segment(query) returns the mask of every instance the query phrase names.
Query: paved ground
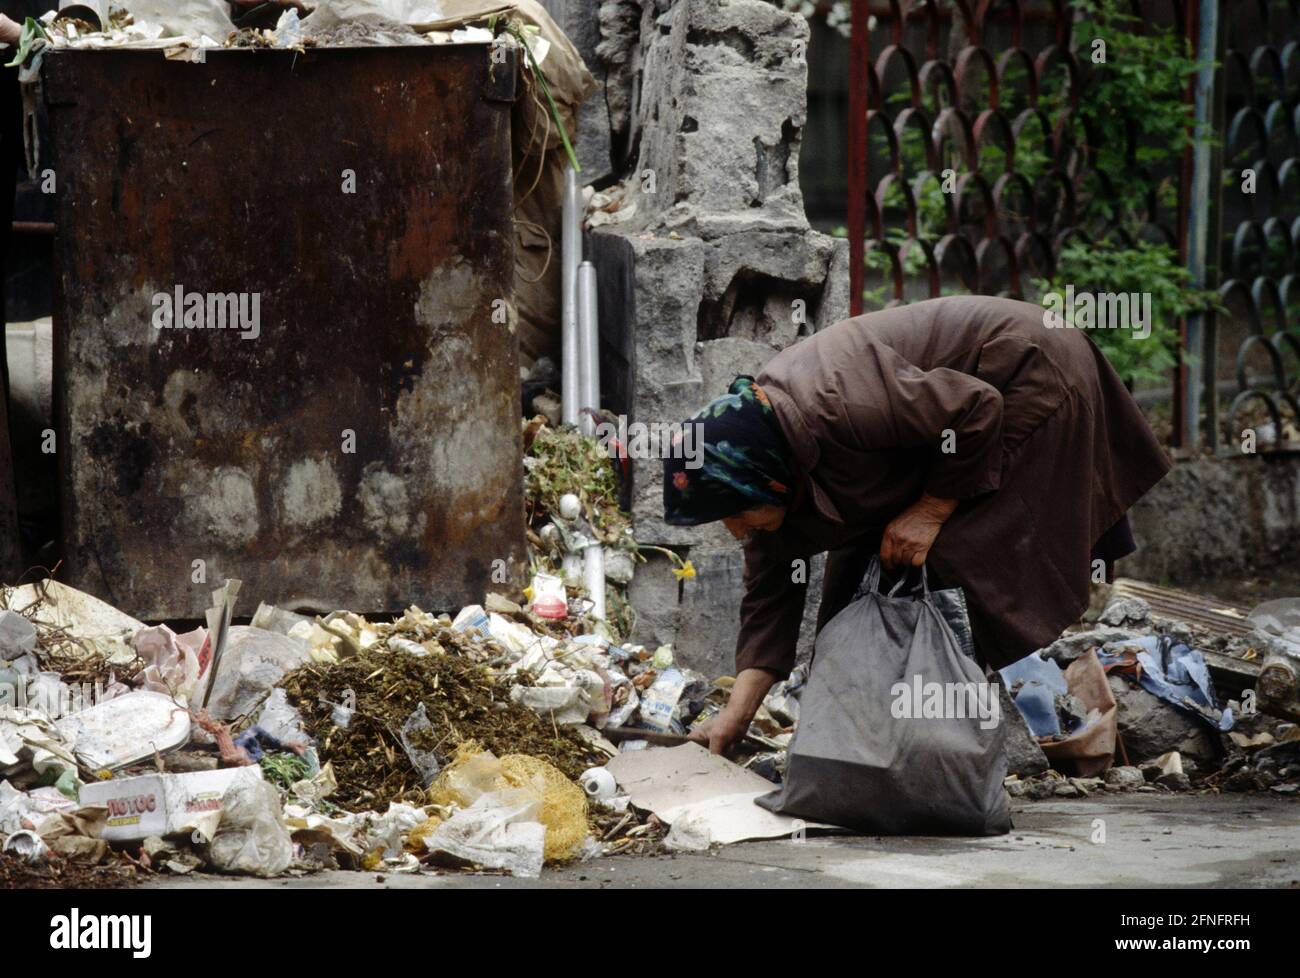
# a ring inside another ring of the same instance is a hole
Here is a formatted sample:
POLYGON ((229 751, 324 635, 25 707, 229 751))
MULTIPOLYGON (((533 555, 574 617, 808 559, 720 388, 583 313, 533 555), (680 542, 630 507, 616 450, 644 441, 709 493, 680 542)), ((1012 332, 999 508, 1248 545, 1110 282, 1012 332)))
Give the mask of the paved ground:
POLYGON ((445 888, 620 887, 1016 887, 1020 885, 1064 887, 1261 887, 1300 888, 1300 800, 1263 795, 1171 795, 1167 794, 1100 795, 1084 800, 1015 803, 1013 833, 994 839, 829 837, 740 844, 709 853, 597 859, 560 870, 545 870, 540 880, 518 880, 492 875, 387 875, 380 883, 374 874, 337 872, 290 880, 250 881, 246 878, 166 877, 150 886, 177 888, 209 886, 445 888))

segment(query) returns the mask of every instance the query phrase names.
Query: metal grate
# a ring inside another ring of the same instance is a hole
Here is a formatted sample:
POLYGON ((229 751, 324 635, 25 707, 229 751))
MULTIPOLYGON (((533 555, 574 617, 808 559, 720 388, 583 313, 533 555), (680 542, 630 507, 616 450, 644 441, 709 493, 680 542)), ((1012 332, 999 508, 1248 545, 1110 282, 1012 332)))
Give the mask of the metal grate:
POLYGON ((1129 578, 1118 578, 1112 587, 1111 596, 1140 598, 1150 604, 1152 611, 1159 616, 1181 620, 1204 629, 1211 633, 1226 637, 1235 637, 1248 634, 1253 630, 1246 619, 1250 609, 1245 606, 1172 588, 1162 587, 1129 578))

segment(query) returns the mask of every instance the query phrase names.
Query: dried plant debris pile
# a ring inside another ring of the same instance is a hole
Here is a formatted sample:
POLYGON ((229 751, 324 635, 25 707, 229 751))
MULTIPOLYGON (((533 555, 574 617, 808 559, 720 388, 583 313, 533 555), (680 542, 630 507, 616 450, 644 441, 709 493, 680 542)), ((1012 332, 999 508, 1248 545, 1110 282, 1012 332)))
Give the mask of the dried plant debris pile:
POLYGON ((596 439, 584 436, 574 429, 558 429, 542 424, 532 429, 525 458, 525 492, 529 505, 532 524, 544 516, 560 513, 560 498, 569 493, 577 495, 581 503, 581 514, 602 542, 609 544, 626 543, 630 538, 630 519, 618 505, 619 486, 614 462, 596 439))
POLYGON ((35 644, 31 651, 32 657, 41 670, 60 674, 62 683, 97 685, 107 690, 138 674, 146 663, 123 641, 113 641, 104 635, 89 639, 75 634, 65 624, 60 624, 50 606, 46 587, 57 588, 55 598, 66 590, 52 581, 20 588, 0 585, 0 611, 11 611, 28 621, 35 633, 35 644))
POLYGON ((0 889, 100 889, 123 888, 135 885, 138 881, 136 868, 131 863, 119 860, 103 865, 87 865, 67 857, 51 856, 38 864, 32 864, 14 854, 0 853, 0 889))
POLYGON ((418 656, 379 649, 368 650, 332 665, 309 664, 286 676, 282 685, 302 716, 307 732, 317 740, 323 760, 332 762, 339 786, 330 800, 348 810, 382 808, 388 801, 424 802, 424 787, 402 744, 402 728, 422 703, 432 728, 407 735, 416 750, 433 752, 441 765, 450 762, 460 744, 474 740, 497 755, 525 753, 548 761, 572 779, 600 760, 577 732, 557 726, 530 709, 510 702, 508 685, 496 682, 481 664, 448 653, 418 656), (352 704, 351 716, 339 707, 352 704))

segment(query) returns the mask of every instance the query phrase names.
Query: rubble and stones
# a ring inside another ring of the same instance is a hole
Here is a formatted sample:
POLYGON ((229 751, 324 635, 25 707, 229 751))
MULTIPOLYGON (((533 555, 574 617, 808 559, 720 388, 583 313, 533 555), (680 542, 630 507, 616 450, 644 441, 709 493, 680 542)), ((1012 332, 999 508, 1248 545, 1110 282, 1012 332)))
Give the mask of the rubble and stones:
POLYGON ((1222 752, 1217 734, 1205 723, 1188 713, 1181 711, 1121 677, 1112 675, 1107 679, 1116 700, 1119 732, 1129 757, 1134 760, 1157 756, 1175 750, 1207 770, 1216 765, 1222 752))
POLYGON ((999 683, 1000 714, 1008 725, 1006 744, 1008 773, 1023 778, 1032 778, 1045 772, 1049 766, 1047 758, 1012 699, 1004 684, 999 683))

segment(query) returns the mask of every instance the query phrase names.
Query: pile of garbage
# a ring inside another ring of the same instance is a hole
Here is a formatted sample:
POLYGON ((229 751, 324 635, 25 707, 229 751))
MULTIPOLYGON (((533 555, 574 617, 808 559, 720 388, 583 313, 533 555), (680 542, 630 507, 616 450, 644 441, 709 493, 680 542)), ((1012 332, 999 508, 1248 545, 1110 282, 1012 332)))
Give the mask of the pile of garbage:
POLYGON ((1247 615, 1238 634, 1227 636, 1199 625, 1155 613, 1149 603, 1131 595, 1113 594, 1093 620, 1068 631, 1058 642, 1000 671, 1022 729, 1011 737, 1009 791, 1016 798, 1081 797, 1096 791, 1269 791, 1282 795, 1300 793, 1300 684, 1300 600, 1288 599, 1262 604, 1247 615))
POLYGON ((481 43, 494 41, 494 33, 484 28, 451 23, 446 30, 418 30, 412 25, 432 25, 444 22, 442 6, 433 0, 318 0, 302 16, 295 6, 237 12, 224 0, 193 0, 180 6, 165 0, 122 0, 100 4, 68 5, 27 21, 26 48, 38 40, 55 49, 162 48, 168 57, 202 61, 202 51, 221 47, 305 49, 313 47, 437 43, 481 43), (195 53, 181 57, 187 50, 195 53))
MULTIPOLYGON (((727 687, 674 664, 670 646, 653 650, 573 629, 585 618, 541 618, 534 607, 495 593, 451 617, 411 608, 393 622, 372 622, 347 610, 311 618, 263 604, 247 626, 230 624, 240 582, 229 581, 214 593, 207 626, 177 635, 167 625, 147 626, 74 589, 49 581, 0 592, 0 657, 9 693, 0 709, 0 825, 4 852, 34 867, 62 858, 87 866, 125 861, 145 870, 185 873, 200 869, 265 876, 327 868, 416 871, 426 866, 470 866, 535 876, 544 865, 599 853, 651 848, 667 832, 667 823, 639 813, 602 767, 620 748, 601 732, 617 734, 624 751, 645 747, 655 736, 680 737, 726 703, 727 687)), ((786 683, 757 718, 751 761, 766 761, 771 777, 797 714, 786 683)))
POLYGON ((628 476, 624 463, 614 461, 595 439, 570 428, 551 426, 541 414, 524 426, 525 497, 527 501, 527 532, 534 578, 533 590, 547 589, 545 593, 529 595, 542 616, 567 614, 561 583, 570 596, 584 600, 573 609, 582 620, 579 627, 612 639, 632 633, 636 619, 626 596, 639 556, 629 517, 620 504, 628 476))
POLYGON ((322 742, 341 782, 335 801, 349 807, 392 801, 409 801, 421 795, 441 766, 434 758, 451 756, 460 743, 474 741, 497 753, 527 753, 544 759, 574 779, 599 759, 599 752, 569 726, 560 726, 511 698, 512 683, 497 680, 492 663, 506 659, 499 646, 471 632, 459 632, 414 608, 392 626, 378 626, 386 634, 334 663, 311 662, 292 672, 281 682, 291 704, 299 710, 307 735, 322 742))
MULTIPOLYGON (((211 871, 266 876, 339 868, 404 873, 469 868, 535 876, 547 865, 616 852, 688 849, 791 832, 789 821, 745 802, 780 782, 799 707, 802 670, 772 689, 745 739, 742 767, 712 756, 684 736, 726 704, 731 681, 708 679, 675 662, 670 646, 650 650, 616 638, 585 612, 587 598, 562 590, 562 617, 541 615, 537 583, 524 595, 492 594, 452 616, 412 608, 388 623, 346 611, 311 617, 260 604, 249 625, 231 625, 239 581, 216 589, 205 626, 178 635, 165 625, 146 626, 89 595, 52 581, 0 591, 0 874, 40 886, 100 873, 104 885, 124 885, 142 873, 211 871), (643 749, 663 743, 682 743, 668 752, 643 749)), ((1005 689, 1041 758, 1035 770, 1015 761, 1006 790, 1020 799, 1079 798, 1122 791, 1263 790, 1285 795, 1300 789, 1300 734, 1295 723, 1219 697, 1203 655, 1130 602, 1121 635, 1093 645, 1085 628, 1002 672, 1005 689)), ((1290 642, 1286 625, 1272 639, 1290 642)))

